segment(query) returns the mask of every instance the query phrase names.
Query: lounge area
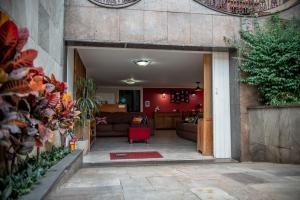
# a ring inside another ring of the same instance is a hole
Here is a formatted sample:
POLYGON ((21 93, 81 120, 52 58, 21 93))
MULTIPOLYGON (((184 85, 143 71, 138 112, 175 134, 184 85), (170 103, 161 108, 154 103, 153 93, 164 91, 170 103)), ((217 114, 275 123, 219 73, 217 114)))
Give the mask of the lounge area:
MULTIPOLYGON (((204 156, 196 151, 197 143, 197 124, 195 120, 202 116, 202 113, 195 115, 195 113, 180 112, 172 113, 174 118, 175 115, 182 117, 176 119, 174 127, 166 129, 156 128, 157 118, 149 118, 142 112, 99 112, 96 116, 97 123, 96 128, 97 141, 91 148, 89 153, 84 158, 84 163, 87 164, 103 163, 118 162, 153 161, 171 161, 182 160, 186 161, 197 160, 208 160, 214 158, 211 156, 204 156), (111 154, 118 152, 124 154, 131 152, 143 152, 156 152, 162 156, 159 157, 122 159, 122 157, 113 159, 111 154), (140 123, 134 122, 135 118, 141 118, 140 123), (137 134, 137 138, 131 138, 133 134, 137 134)), ((170 116, 170 113, 166 113, 160 112, 160 115, 170 116)))
POLYGON ((81 73, 75 74, 75 80, 85 77, 94 80, 97 85, 95 96, 98 108, 95 114, 93 135, 90 141, 94 141, 84 159, 85 163, 134 161, 141 160, 197 160, 212 159, 211 154, 202 155, 199 146, 199 140, 200 126, 198 122, 202 121, 204 104, 203 71, 204 55, 198 52, 175 51, 169 50, 125 49, 99 48, 92 49, 86 48, 74 49, 75 62, 73 71, 81 73), (186 72, 186 65, 190 66, 186 72))

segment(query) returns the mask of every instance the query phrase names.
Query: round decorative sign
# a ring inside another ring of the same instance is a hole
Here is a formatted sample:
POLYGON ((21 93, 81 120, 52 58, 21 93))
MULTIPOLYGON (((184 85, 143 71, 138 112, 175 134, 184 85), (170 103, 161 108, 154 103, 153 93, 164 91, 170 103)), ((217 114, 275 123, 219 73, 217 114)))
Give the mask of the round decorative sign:
POLYGON ((134 4, 140 1, 141 0, 88 0, 91 2, 97 5, 110 8, 120 8, 129 6, 134 4))
POLYGON ((252 16, 256 15, 261 16, 267 15, 288 8, 300 2, 297 0, 193 0, 203 5, 204 6, 214 10, 228 14, 239 15, 245 15, 252 16))

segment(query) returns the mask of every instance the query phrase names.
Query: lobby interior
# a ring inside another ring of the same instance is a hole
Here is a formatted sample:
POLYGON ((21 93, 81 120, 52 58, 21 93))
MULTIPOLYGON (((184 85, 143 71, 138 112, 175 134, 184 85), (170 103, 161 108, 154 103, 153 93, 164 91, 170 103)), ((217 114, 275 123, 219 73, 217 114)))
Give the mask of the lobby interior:
POLYGON ((198 134, 201 128, 199 120, 203 118, 204 104, 204 54, 209 55, 211 52, 175 50, 114 48, 100 47, 78 47, 67 49, 74 53, 74 84, 82 76, 93 79, 97 85, 96 98, 99 104, 95 122, 95 137, 91 136, 91 140, 96 140, 90 147, 90 151, 84 156, 84 162, 88 164, 117 162, 156 161, 194 161, 213 160, 213 154, 202 154, 200 147, 200 138, 198 134), (130 127, 133 113, 146 117, 151 134, 148 142, 142 140, 130 142, 128 138, 128 128, 130 127), (162 156, 159 158, 127 159, 112 159, 110 154, 116 152, 157 152, 162 156), (108 121, 104 123, 96 121, 103 117, 108 121))

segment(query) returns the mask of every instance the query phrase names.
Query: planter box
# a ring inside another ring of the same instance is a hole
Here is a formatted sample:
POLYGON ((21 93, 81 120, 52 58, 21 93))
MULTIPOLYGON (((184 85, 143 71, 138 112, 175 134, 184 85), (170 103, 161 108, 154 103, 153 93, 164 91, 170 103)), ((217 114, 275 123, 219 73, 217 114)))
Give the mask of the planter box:
POLYGON ((49 169, 44 177, 41 178, 37 184, 33 186, 33 188, 31 192, 21 197, 20 199, 25 200, 41 200, 46 198, 49 193, 53 190, 54 190, 67 181, 77 170, 81 168, 82 164, 83 154, 82 156, 82 151, 78 150, 76 150, 68 155, 63 159, 49 169))
POLYGON ((269 107, 259 106, 261 107, 254 107, 248 108, 248 113, 249 139, 251 159, 254 161, 261 161, 281 163, 300 163, 300 106, 291 106, 269 107))
POLYGON ((76 142, 76 149, 81 150, 83 151, 83 155, 86 155, 89 150, 89 140, 80 140, 76 142))

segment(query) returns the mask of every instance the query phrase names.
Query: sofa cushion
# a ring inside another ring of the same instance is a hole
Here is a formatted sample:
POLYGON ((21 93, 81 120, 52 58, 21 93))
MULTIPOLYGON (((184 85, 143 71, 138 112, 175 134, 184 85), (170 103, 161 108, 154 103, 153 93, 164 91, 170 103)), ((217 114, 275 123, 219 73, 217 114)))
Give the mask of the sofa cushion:
POLYGON ((105 125, 103 124, 108 124, 107 119, 107 117, 98 117, 94 118, 96 119, 97 126, 98 124, 105 125))
POLYGON ((127 123, 123 124, 113 124, 112 126, 112 130, 115 131, 119 131, 123 132, 128 130, 129 126, 129 124, 127 123))
POLYGON ((97 128, 96 126, 97 131, 104 132, 108 131, 112 131, 113 130, 112 126, 113 128, 112 124, 100 124, 102 125, 97 125, 97 128))
POLYGON ((115 124, 123 124, 127 123, 128 125, 131 121, 131 119, 130 115, 127 114, 129 113, 116 112, 118 113, 112 113, 112 123, 115 124))
POLYGON ((134 117, 132 118, 132 122, 131 123, 135 124, 139 124, 140 125, 143 119, 143 117, 139 116, 141 117, 134 117))
POLYGON ((101 118, 106 117, 107 123, 110 124, 113 122, 113 113, 103 112, 99 112, 96 114, 96 118, 97 117, 101 118))

